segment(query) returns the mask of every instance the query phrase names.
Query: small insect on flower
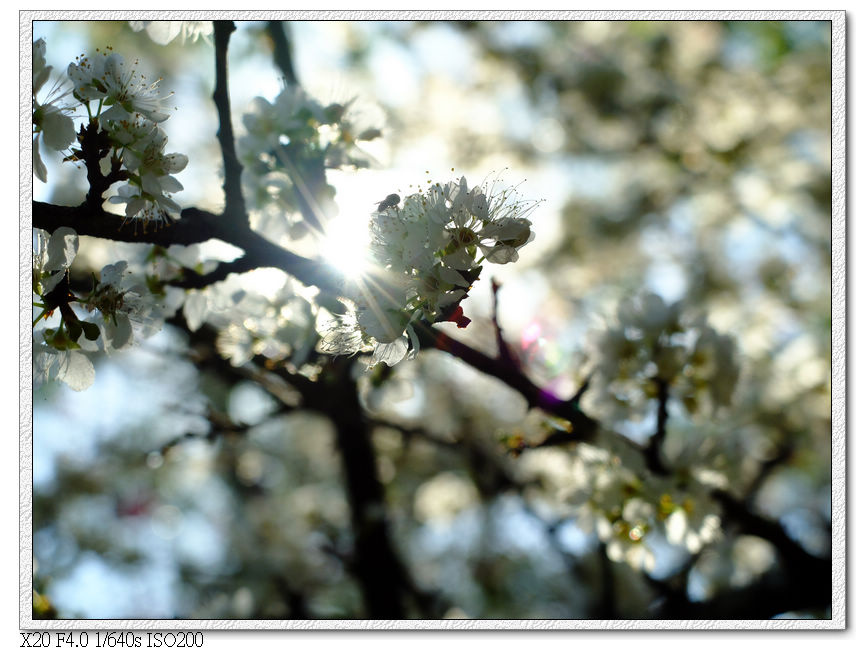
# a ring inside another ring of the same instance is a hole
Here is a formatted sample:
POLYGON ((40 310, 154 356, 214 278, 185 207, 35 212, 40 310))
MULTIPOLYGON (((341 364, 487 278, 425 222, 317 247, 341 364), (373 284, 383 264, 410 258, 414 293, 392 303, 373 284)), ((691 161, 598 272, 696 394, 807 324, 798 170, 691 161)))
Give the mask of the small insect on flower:
POLYGON ((395 194, 389 194, 385 199, 378 203, 377 212, 383 212, 390 207, 394 207, 398 205, 400 201, 400 195, 393 193, 395 194))

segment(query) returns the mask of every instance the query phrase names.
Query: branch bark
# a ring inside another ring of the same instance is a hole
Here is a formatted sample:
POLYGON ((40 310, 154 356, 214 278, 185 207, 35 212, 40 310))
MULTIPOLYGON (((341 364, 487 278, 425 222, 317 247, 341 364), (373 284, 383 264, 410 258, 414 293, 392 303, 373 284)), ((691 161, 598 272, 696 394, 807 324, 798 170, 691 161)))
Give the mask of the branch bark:
POLYGON ((350 359, 337 358, 330 364, 323 381, 327 383, 308 395, 308 406, 325 413, 332 419, 336 430, 337 446, 345 474, 345 490, 350 507, 355 546, 352 570, 358 579, 363 594, 368 616, 373 619, 405 619, 406 611, 401 597, 411 591, 407 570, 398 556, 392 542, 384 490, 380 481, 369 429, 364 422, 362 408, 357 397, 357 387, 350 374, 353 363, 350 359))
POLYGON ((273 57, 275 63, 282 73, 286 83, 290 85, 298 85, 298 80, 294 69, 290 43, 285 33, 285 28, 282 21, 268 21, 267 30, 270 37, 273 43, 274 49, 273 57))
POLYGON ((85 203, 78 206, 61 206, 33 201, 33 226, 51 232, 62 226, 73 227, 78 234, 123 242, 155 244, 167 247, 173 244, 189 245, 217 239, 241 248, 245 253, 242 261, 236 261, 223 266, 204 280, 190 281, 188 286, 199 288, 223 279, 230 273, 268 267, 279 268, 308 286, 316 286, 326 293, 338 293, 342 283, 341 275, 319 260, 305 258, 277 245, 245 226, 238 226, 221 216, 195 208, 184 209, 179 220, 171 225, 143 230, 131 221, 124 222, 122 217, 107 212, 101 208, 93 208, 85 203))
POLYGON ((653 472, 660 475, 669 475, 670 472, 662 460, 662 449, 663 443, 666 437, 666 426, 668 417, 667 404, 669 397, 669 383, 665 380, 656 377, 655 381, 658 391, 657 401, 658 400, 656 423, 656 430, 649 440, 645 453, 648 468, 653 472))
POLYGON ((425 324, 420 324, 415 329, 422 349, 436 349, 444 351, 458 358, 483 373, 497 378, 520 393, 527 401, 530 407, 537 407, 573 423, 573 441, 589 441, 595 438, 598 431, 598 423, 580 410, 578 395, 564 401, 550 392, 536 385, 526 376, 505 360, 492 358, 452 338, 442 331, 425 324))
POLYGON ((248 224, 248 220, 241 185, 241 177, 242 167, 236 155, 229 97, 228 82, 228 45, 231 33, 236 29, 233 21, 214 21, 214 45, 216 66, 215 89, 212 97, 217 109, 219 121, 217 138, 221 148, 225 175, 224 183, 225 201, 225 215, 230 215, 237 223, 248 224))

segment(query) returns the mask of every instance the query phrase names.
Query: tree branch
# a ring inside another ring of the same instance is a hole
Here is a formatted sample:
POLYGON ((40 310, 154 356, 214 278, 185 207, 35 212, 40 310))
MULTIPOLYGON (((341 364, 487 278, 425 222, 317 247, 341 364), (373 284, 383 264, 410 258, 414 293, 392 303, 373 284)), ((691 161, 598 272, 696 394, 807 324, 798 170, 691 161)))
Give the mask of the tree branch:
POLYGON ((658 389, 657 401, 658 399, 656 432, 649 440, 645 452, 646 460, 648 468, 655 473, 661 475, 669 475, 670 471, 663 462, 661 449, 666 436, 666 425, 668 417, 667 408, 667 403, 669 396, 669 383, 665 380, 656 377, 655 382, 658 389))
MULTIPOLYGON (((831 604, 831 590, 821 587, 813 591, 814 583, 808 578, 803 578, 794 570, 787 580, 778 580, 776 575, 768 574, 748 586, 723 592, 706 601, 694 602, 682 597, 668 597, 653 618, 662 619, 700 620, 705 619, 736 620, 766 620, 785 612, 813 609, 823 610, 831 604)), ((830 574, 827 569, 825 582, 831 587, 830 574)))
POLYGON ((327 414, 333 421, 336 430, 337 446, 345 474, 345 493, 350 506, 355 542, 355 557, 351 567, 360 584, 369 617, 375 619, 398 619, 406 617, 401 595, 409 590, 408 575, 392 544, 384 490, 379 478, 369 430, 363 421, 362 409, 358 399, 356 386, 350 372, 354 361, 344 358, 335 358, 326 370, 324 378, 325 385, 318 385, 316 391, 308 396, 307 406, 327 414))
POLYGON ((436 349, 444 351, 458 358, 483 373, 497 378, 520 393, 527 401, 530 407, 537 407, 571 422, 574 428, 572 436, 572 441, 588 441, 594 439, 598 429, 597 422, 580 411, 577 397, 567 400, 560 399, 550 392, 537 386, 523 374, 502 359, 494 359, 452 338, 445 333, 426 324, 419 324, 415 329, 422 349, 436 349))
POLYGON ((275 63, 282 73, 287 85, 298 85, 298 80, 294 68, 290 44, 285 33, 285 29, 282 21, 268 21, 267 27, 267 31, 273 43, 274 48, 273 57, 275 63))
POLYGON ((111 169, 108 175, 103 174, 101 162, 109 152, 111 147, 107 134, 99 129, 97 121, 93 120, 86 124, 82 124, 78 133, 77 140, 81 148, 73 153, 80 159, 84 161, 89 186, 89 190, 86 197, 86 203, 94 207, 101 206, 104 194, 112 184, 127 177, 127 173, 121 171, 119 160, 113 157, 111 161, 111 169))
POLYGON ((52 233, 58 228, 65 226, 73 228, 79 235, 83 235, 123 242, 155 244, 167 247, 173 244, 186 245, 201 243, 210 239, 222 239, 231 243, 231 239, 217 215, 195 208, 184 209, 181 214, 181 219, 166 226, 144 229, 134 220, 126 220, 121 216, 109 213, 100 207, 94 207, 86 203, 76 206, 62 206, 33 201, 33 227, 42 229, 52 233))
MULTIPOLYGON (((726 518, 738 524, 741 530, 747 534, 761 537, 774 545, 781 557, 789 566, 797 572, 802 572, 829 564, 826 560, 811 555, 788 535, 781 524, 761 516, 749 510, 745 504, 726 492, 719 490, 715 490, 710 494, 722 507, 726 518)), ((825 573, 827 588, 831 583, 831 576, 828 569, 825 573)))
MULTIPOLYGON (((357 393, 357 387, 351 373, 354 360, 343 357, 331 358, 317 381, 292 373, 263 357, 255 357, 252 362, 240 367, 233 367, 215 351, 216 332, 207 325, 191 333, 183 318, 179 315, 170 322, 189 334, 195 345, 203 347, 207 357, 207 363, 220 372, 255 381, 278 399, 284 399, 275 388, 275 382, 266 380, 270 375, 284 380, 299 393, 303 408, 321 413, 332 421, 336 430, 337 446, 345 472, 345 491, 352 515, 352 524, 355 540, 353 556, 348 559, 348 567, 360 583, 368 616, 374 619, 399 619, 407 617, 402 596, 409 596, 432 617, 440 616, 442 603, 438 595, 425 592, 417 587, 393 545, 383 485, 380 481, 369 429, 357 393)), ((295 408, 294 404, 285 403, 287 408, 295 408)))
POLYGON ((170 286, 189 289, 200 289, 224 280, 232 273, 244 273, 257 268, 255 263, 248 255, 243 255, 235 260, 228 262, 220 262, 214 270, 205 274, 200 274, 188 269, 182 269, 182 276, 167 283, 170 286))
POLYGON ((218 112, 219 124, 217 138, 221 148, 224 167, 225 216, 229 215, 239 223, 247 224, 248 220, 241 185, 241 177, 242 167, 237 157, 235 149, 228 89, 227 52, 230 35, 236 28, 233 21, 214 21, 214 45, 216 65, 215 88, 212 96, 218 112))
POLYGON ((218 239, 242 249, 245 253, 244 257, 221 266, 214 272, 197 280, 181 280, 180 286, 200 288, 223 279, 230 273, 268 267, 279 268, 308 286, 316 286, 325 293, 332 294, 339 293, 343 281, 338 272, 319 260, 305 258, 277 245, 245 226, 238 227, 222 217, 196 208, 183 209, 179 220, 167 226, 144 230, 132 221, 124 221, 122 217, 82 204, 78 206, 61 206, 33 201, 33 226, 51 232, 62 226, 73 227, 78 234, 123 242, 153 244, 167 247, 173 244, 188 245, 218 239))
POLYGON ((498 293, 501 286, 495 279, 491 279, 492 295, 492 322, 495 330, 498 356, 505 364, 512 366, 515 370, 519 370, 520 364, 511 351, 504 338, 502 330, 498 320, 498 293))

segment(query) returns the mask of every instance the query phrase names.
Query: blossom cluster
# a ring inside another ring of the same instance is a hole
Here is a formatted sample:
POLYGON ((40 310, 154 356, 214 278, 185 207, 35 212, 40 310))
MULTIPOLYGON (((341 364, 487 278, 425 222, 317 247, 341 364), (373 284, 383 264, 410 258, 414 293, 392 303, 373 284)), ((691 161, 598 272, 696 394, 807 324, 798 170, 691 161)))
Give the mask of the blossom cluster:
POLYGON ((160 307, 150 299, 148 289, 133 284, 125 261, 107 265, 101 270, 99 279, 94 278, 93 288, 87 296, 79 297, 71 292, 65 278, 78 252, 78 234, 72 228, 60 227, 50 235, 40 230, 36 230, 36 243, 32 270, 34 306, 41 311, 34 320, 34 369, 37 382, 52 379, 62 380, 75 390, 82 390, 92 383, 94 376, 93 365, 84 352, 103 351, 107 353, 127 348, 132 344, 134 330, 141 336, 151 335, 161 324, 160 307), (94 315, 82 319, 72 305, 94 315), (59 311, 59 318, 55 325, 48 321, 59 311), (41 321, 52 326, 36 328, 41 321))
POLYGON ((592 382, 585 403, 588 409, 597 411, 600 417, 639 419, 645 415, 652 400, 658 398, 661 385, 667 386, 670 396, 679 400, 690 413, 708 412, 731 403, 739 374, 736 347, 732 337, 720 334, 706 322, 706 317, 686 314, 682 302, 667 305, 658 295, 646 293, 619 304, 615 322, 605 329, 593 332, 589 341, 589 354, 593 364, 592 382))
POLYGON ((125 204, 125 215, 127 219, 138 219, 146 223, 168 223, 181 208, 169 195, 182 190, 183 186, 173 175, 183 170, 189 161, 186 155, 178 153, 165 154, 167 138, 163 130, 146 119, 139 117, 133 122, 123 121, 111 124, 108 130, 116 146, 121 145, 120 157, 129 175, 129 183, 120 187, 117 195, 110 198, 109 203, 125 204))
POLYGON ((595 444, 580 443, 574 451, 551 447, 532 450, 519 456, 517 469, 520 480, 543 486, 555 486, 555 501, 544 501, 543 507, 551 509, 564 519, 571 519, 587 534, 595 534, 602 542, 611 561, 626 563, 636 570, 652 571, 656 566, 656 551, 663 546, 669 558, 670 545, 693 555, 722 536, 720 508, 711 496, 712 485, 689 473, 659 475, 646 471, 642 453, 616 436, 610 436, 595 444))
POLYGON ((162 94, 158 87, 158 81, 151 83, 121 56, 109 49, 97 52, 94 57, 79 57, 69 65, 67 73, 73 84, 73 96, 85 105, 92 120, 96 120, 108 137, 117 159, 121 160, 127 173, 128 183, 118 189, 118 194, 109 200, 113 203, 125 204, 125 217, 129 219, 158 224, 170 222, 172 215, 179 213, 180 207, 169 195, 182 190, 182 185, 172 175, 184 169, 188 161, 187 156, 177 153, 165 154, 167 136, 158 125, 169 118, 165 102, 168 96, 162 94), (95 114, 90 105, 92 101, 98 102, 95 114))
MULTIPOLYGON (((463 176, 459 181, 432 185, 426 193, 416 193, 406 198, 402 207, 384 200, 370 220, 371 250, 375 270, 346 282, 346 293, 354 302, 354 309, 340 318, 325 335, 323 349, 337 353, 353 353, 369 345, 374 345, 373 364, 382 361, 392 365, 419 349, 418 341, 411 324, 421 319, 433 322, 459 313, 457 305, 466 295, 472 283, 479 275, 483 261, 499 264, 517 261, 519 249, 533 239, 530 220, 525 216, 538 204, 515 200, 513 187, 499 192, 477 186, 470 190, 463 176)), ((466 319, 457 322, 464 326, 466 319)))
POLYGON ((362 126, 351 110, 353 101, 324 105, 297 86, 288 86, 271 102, 262 97, 256 97, 242 119, 246 132, 238 140, 238 154, 243 167, 242 180, 247 201, 259 217, 273 215, 273 221, 288 225, 291 239, 306 234, 302 220, 294 218, 302 201, 313 203, 320 223, 335 212, 334 191, 324 180, 324 170, 345 167, 361 168, 370 166, 370 158, 358 147, 358 143, 375 139, 381 135, 380 129, 362 126))
POLYGON ((655 546, 661 536, 668 544, 680 547, 690 553, 696 553, 704 546, 717 540, 721 535, 719 506, 711 499, 709 487, 696 480, 684 482, 684 476, 662 476, 639 471, 644 461, 636 451, 613 441, 605 448, 586 445, 579 448, 577 460, 585 477, 581 487, 568 498, 579 503, 578 518, 588 527, 592 528, 606 545, 608 557, 614 561, 627 563, 636 570, 652 571, 655 566, 655 546))
POLYGON ((154 122, 164 122, 169 116, 164 107, 165 98, 158 89, 158 82, 148 83, 143 74, 139 73, 134 64, 129 66, 122 56, 116 53, 110 48, 103 50, 96 49, 97 53, 93 58, 82 55, 76 58, 76 62, 69 64, 67 73, 73 84, 73 95, 84 104, 96 99, 99 103, 96 116, 102 124, 109 122, 132 121, 138 114, 154 122))
POLYGON ((67 160, 77 160, 91 156, 111 156, 111 163, 118 168, 114 181, 127 180, 108 201, 125 205, 125 219, 159 224, 168 223, 181 207, 169 196, 183 189, 182 185, 173 175, 183 170, 188 162, 186 155, 165 152, 167 137, 159 125, 170 116, 165 101, 168 97, 159 91, 158 81, 151 83, 120 55, 109 48, 96 53, 93 57, 82 55, 67 67, 65 81, 58 81, 45 98, 40 99, 40 92, 50 76, 52 68, 46 65, 44 38, 33 43, 33 153, 34 173, 43 182, 47 181, 47 171, 40 155, 40 145, 59 151, 71 150, 67 160), (98 135, 99 147, 88 149, 69 149, 76 140, 76 129, 71 115, 80 107, 86 109, 88 119, 86 128, 98 135))

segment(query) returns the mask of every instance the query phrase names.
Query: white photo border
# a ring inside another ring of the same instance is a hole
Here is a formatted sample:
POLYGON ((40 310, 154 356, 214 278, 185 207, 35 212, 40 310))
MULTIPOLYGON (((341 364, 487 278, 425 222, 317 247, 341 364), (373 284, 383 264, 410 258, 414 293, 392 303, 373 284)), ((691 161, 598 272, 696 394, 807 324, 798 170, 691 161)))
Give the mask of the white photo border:
POLYGON ((324 10, 320 11, 36 11, 19 11, 19 88, 20 92, 19 171, 19 255, 20 285, 19 344, 20 348, 19 453, 19 620, 21 630, 460 630, 842 630, 847 628, 847 443, 846 367, 847 363, 847 275, 846 112, 847 82, 846 13, 842 11, 743 11, 735 10, 713 11, 417 11, 324 10), (32 218, 32 144, 30 102, 32 83, 32 22, 40 20, 128 20, 132 19, 329 20, 645 20, 657 21, 730 20, 776 21, 785 20, 827 21, 831 23, 832 183, 832 356, 831 360, 832 484, 832 619, 823 620, 536 620, 321 620, 154 620, 136 619, 36 620, 32 619, 33 573, 32 505, 33 427, 31 304, 32 218))

